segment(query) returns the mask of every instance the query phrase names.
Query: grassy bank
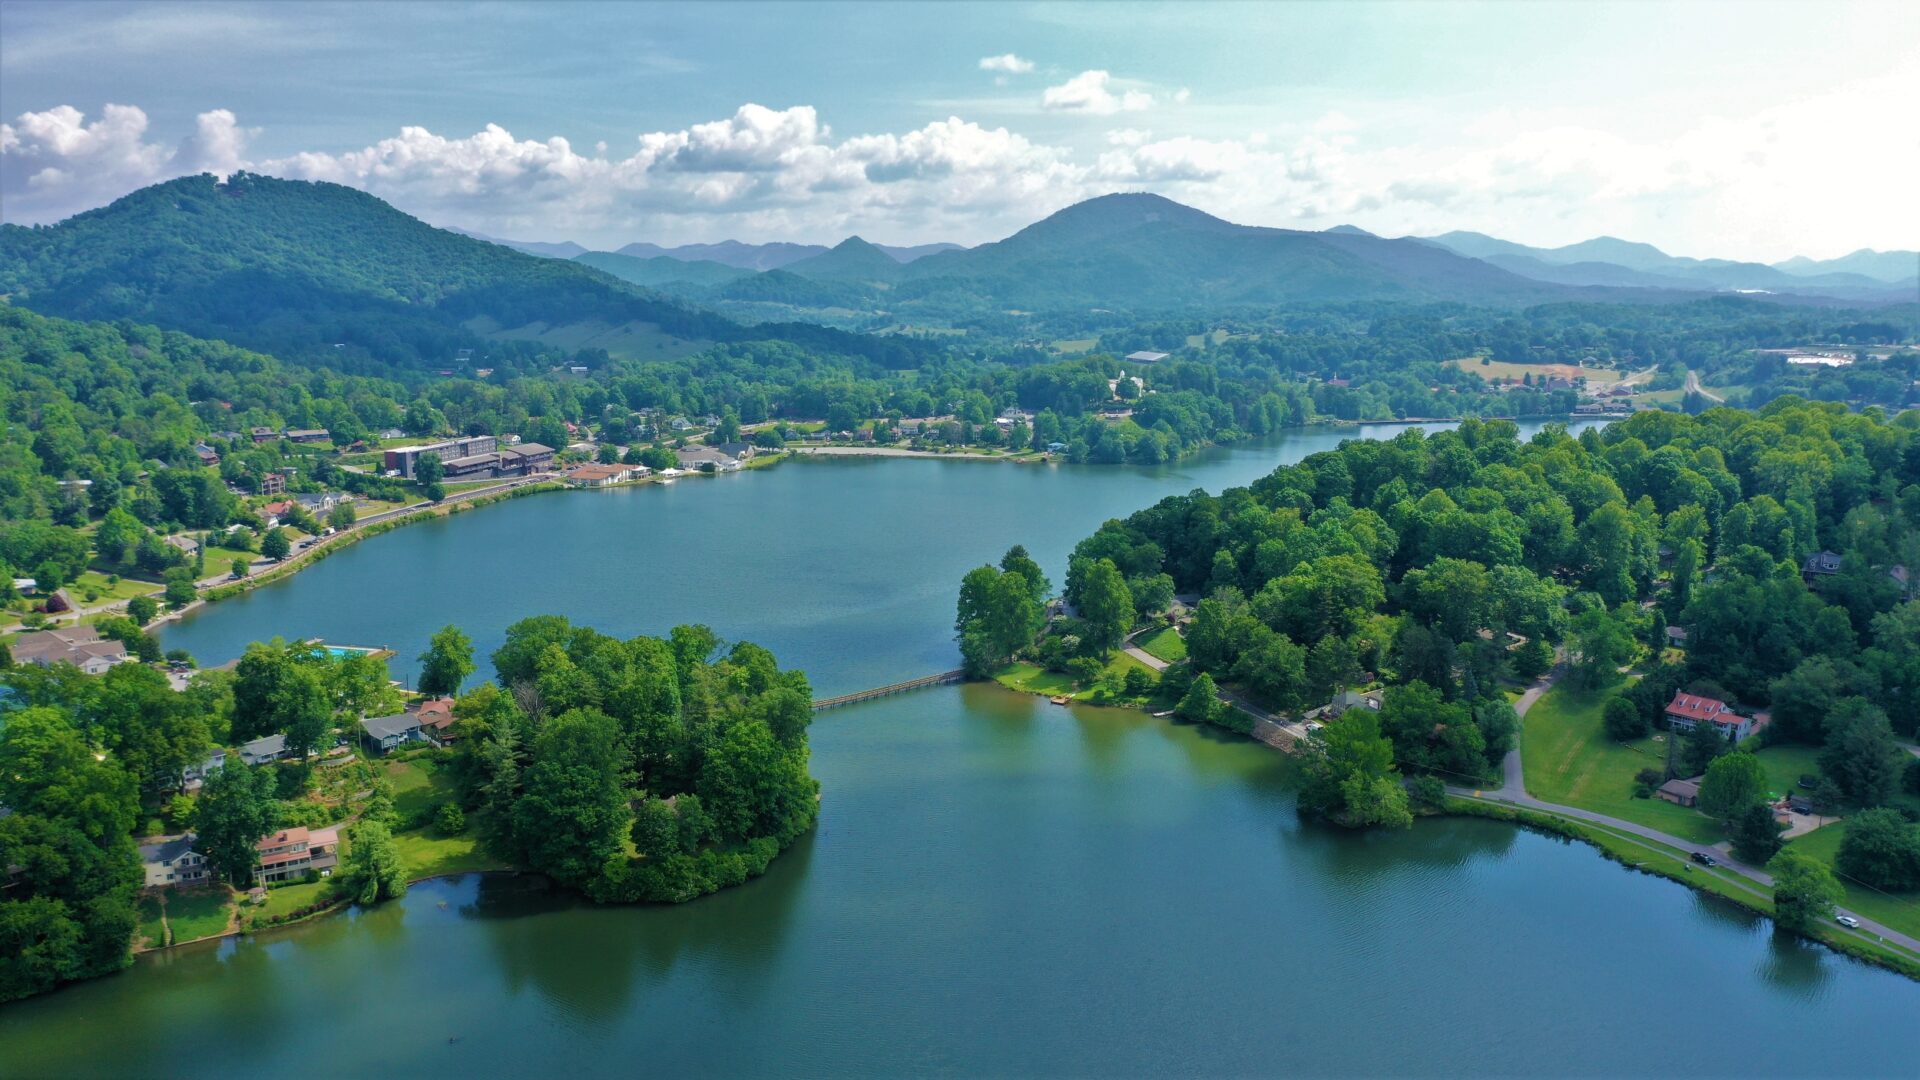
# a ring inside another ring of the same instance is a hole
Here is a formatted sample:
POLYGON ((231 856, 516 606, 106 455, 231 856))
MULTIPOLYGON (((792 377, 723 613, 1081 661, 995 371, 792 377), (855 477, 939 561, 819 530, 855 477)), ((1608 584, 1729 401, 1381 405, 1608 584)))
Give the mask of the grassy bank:
POLYGON ((1696 811, 1660 800, 1634 798, 1635 775, 1644 768, 1662 769, 1665 750, 1663 735, 1621 744, 1607 737, 1602 720, 1603 705, 1614 689, 1576 690, 1563 681, 1535 702, 1523 718, 1522 756, 1527 792, 1542 800, 1591 810, 1700 843, 1715 844, 1726 837, 1717 823, 1696 811))

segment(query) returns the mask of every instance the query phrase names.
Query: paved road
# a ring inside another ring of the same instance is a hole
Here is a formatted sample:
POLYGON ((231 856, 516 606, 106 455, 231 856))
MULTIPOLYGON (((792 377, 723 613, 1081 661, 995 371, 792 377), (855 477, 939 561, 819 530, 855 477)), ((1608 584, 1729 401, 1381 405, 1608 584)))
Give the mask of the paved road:
MULTIPOLYGON (((1503 759, 1503 786, 1497 790, 1487 791, 1448 786, 1449 794, 1481 801, 1509 804, 1588 822, 1643 838, 1687 853, 1709 855, 1726 868, 1771 891, 1773 880, 1764 870, 1746 865, 1731 857, 1723 847, 1698 844, 1646 826, 1575 807, 1550 803, 1525 793, 1521 753, 1516 748, 1503 759)), ((1836 913, 1850 915, 1860 920, 1860 930, 1851 932, 1863 938, 1877 937, 1920 953, 1920 939, 1899 932, 1851 911, 1840 909, 1836 913)), ((1565 665, 1559 665, 1542 681, 1524 693, 1514 706, 1517 713, 1523 716, 1565 672, 1565 665)), ((1845 928, 1837 928, 1840 933, 1849 933, 1845 928)))
POLYGON ((1697 374, 1689 370, 1686 381, 1685 386, 1686 392, 1697 393, 1711 401, 1723 404, 1725 399, 1721 396, 1708 390, 1699 382, 1697 374))

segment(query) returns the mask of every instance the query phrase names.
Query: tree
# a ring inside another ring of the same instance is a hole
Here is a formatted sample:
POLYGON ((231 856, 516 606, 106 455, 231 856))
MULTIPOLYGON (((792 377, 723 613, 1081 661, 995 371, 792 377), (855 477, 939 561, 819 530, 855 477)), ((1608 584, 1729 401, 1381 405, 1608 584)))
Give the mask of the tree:
POLYGON ((128 617, 132 619, 137 626, 144 626, 152 621, 158 615, 158 604, 149 596, 142 595, 130 599, 127 606, 128 617))
POLYGON ((1348 827, 1384 826, 1405 827, 1412 823, 1406 794, 1394 766, 1394 744, 1381 734, 1378 716, 1368 709, 1350 709, 1325 727, 1308 744, 1303 765, 1307 779, 1301 795, 1301 806, 1348 827))
POLYGON ((193 603, 198 597, 197 589, 190 570, 183 567, 178 567, 165 572, 163 579, 164 587, 162 597, 171 609, 179 610, 193 603))
MULTIPOLYGON (((1681 773, 1687 776, 1697 776, 1705 773, 1716 758, 1729 752, 1732 747, 1728 740, 1719 730, 1716 724, 1709 722, 1697 722, 1683 735, 1680 749, 1681 773)), ((1670 734, 1668 738, 1677 738, 1670 734)))
POLYGON ((1750 807, 1761 802, 1766 788, 1766 777, 1758 758, 1746 751, 1734 751, 1714 759, 1706 770, 1698 794, 1696 806, 1702 812, 1730 826, 1750 807))
POLYGON ((327 519, 327 525, 335 530, 344 531, 354 525, 357 519, 357 513, 350 502, 342 501, 337 503, 329 512, 327 519))
POLYGON ((274 642, 250 645, 234 669, 234 739, 245 740, 279 732, 287 734, 288 750, 302 755, 318 747, 332 718, 332 697, 325 679, 316 668, 320 661, 295 653, 296 649, 275 638, 274 642))
MULTIPOLYGON (((443 482, 445 474, 444 464, 438 454, 430 452, 420 455, 415 464, 414 477, 417 484, 424 490, 438 486, 443 482)), ((564 448, 566 444, 563 438, 559 443, 546 444, 564 448)))
POLYGON ((257 842, 277 826, 277 806, 273 799, 273 779, 267 770, 233 762, 209 775, 204 782, 196 806, 198 850, 223 877, 236 887, 244 888, 251 884, 258 861, 257 842))
POLYGON ((1649 733, 1650 726, 1644 714, 1632 701, 1623 696, 1616 695, 1608 699, 1603 712, 1603 722, 1609 738, 1622 742, 1644 737, 1649 733))
POLYGON ((1220 709, 1224 707, 1218 699, 1217 685, 1209 674, 1201 673, 1195 678, 1175 709, 1176 716, 1193 723, 1214 723, 1220 709))
POLYGON ((1085 640, 1104 655, 1119 644, 1134 621, 1135 605, 1121 572, 1111 559, 1101 558, 1086 568, 1075 603, 1087 626, 1085 640))
POLYGON ((1818 758, 1822 773, 1834 781, 1846 798, 1855 805, 1869 808, 1890 803, 1899 791, 1902 772, 1910 758, 1897 741, 1885 712, 1860 697, 1849 697, 1837 702, 1828 718, 1828 739, 1818 758))
POLYGON ((1550 670, 1553 660, 1553 650, 1545 641, 1538 638, 1531 638, 1512 653, 1512 668, 1516 676, 1527 680, 1536 679, 1550 670))
POLYGON ((1044 605, 1052 590, 1052 585, 1037 562, 1033 560, 1023 546, 1015 545, 1006 552, 1000 564, 1000 569, 1007 572, 1018 573, 1026 583, 1036 603, 1044 605))
POLYGON ((1761 801, 1753 801, 1732 822, 1733 836, 1732 850, 1735 856, 1750 865, 1763 866, 1782 848, 1781 827, 1775 817, 1773 809, 1761 801))
POLYGON ((1819 860, 1790 848, 1780 852, 1766 866, 1774 881, 1775 918, 1778 925, 1789 930, 1804 931, 1831 915, 1843 892, 1839 883, 1819 860))
POLYGON ((470 638, 456 626, 447 625, 432 636, 428 650, 419 658, 422 665, 419 686, 421 693, 437 696, 457 696, 463 681, 474 671, 473 648, 470 638))
POLYGON ((1844 873, 1878 889, 1899 892, 1920 888, 1920 827, 1909 823, 1895 809, 1868 809, 1847 820, 1835 865, 1844 873))
POLYGON ((1618 668, 1632 658, 1637 647, 1631 626, 1617 613, 1595 606, 1573 619, 1570 652, 1572 656, 1572 674, 1576 683, 1589 688, 1609 684, 1617 678, 1618 668))
POLYGON ((291 543, 283 527, 276 526, 267 530, 261 539, 261 552, 266 558, 277 561, 287 558, 291 551, 291 543))
POLYGON ((532 867, 567 885, 581 887, 600 877, 619 851, 630 825, 630 812, 621 776, 618 728, 614 721, 603 713, 575 709, 550 720, 535 741, 532 763, 523 774, 524 793, 512 804, 513 836, 532 867))
POLYGON ((231 561, 230 568, 230 573, 233 578, 238 579, 248 576, 250 564, 246 559, 236 558, 231 561))
POLYGON ((386 825, 377 820, 361 822, 350 830, 350 844, 342 871, 341 889, 343 894, 359 904, 366 905, 403 896, 407 889, 406 873, 396 844, 386 825))
POLYGON ((978 678, 1004 665, 1012 655, 1028 646, 1043 623, 1042 609, 1032 594, 1033 590, 1022 574, 983 566, 968 573, 961 584, 956 621, 963 659, 969 672, 978 678))

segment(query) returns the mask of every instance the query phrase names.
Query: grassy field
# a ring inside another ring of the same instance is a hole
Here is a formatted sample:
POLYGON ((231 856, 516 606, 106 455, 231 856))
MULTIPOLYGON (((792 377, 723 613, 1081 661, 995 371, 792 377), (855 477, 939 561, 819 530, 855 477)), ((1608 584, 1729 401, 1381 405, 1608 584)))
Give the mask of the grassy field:
POLYGON ((288 915, 321 900, 331 884, 323 881, 280 886, 270 890, 266 903, 252 909, 256 918, 265 919, 288 915))
POLYGON ((1095 348, 1098 343, 1098 338, 1083 338, 1081 339, 1065 339, 1057 340, 1052 343, 1053 350, 1059 353, 1068 354, 1087 352, 1095 348))
POLYGON ((431 811, 440 803, 453 797, 453 785, 451 779, 445 775, 437 761, 423 757, 407 761, 386 763, 382 771, 393 787, 395 808, 402 822, 414 820, 416 816, 431 811))
POLYGON ((138 903, 138 921, 134 944, 135 948, 158 948, 166 945, 161 902, 156 894, 145 894, 140 897, 138 903))
POLYGON ((1522 755, 1527 791, 1535 797, 1602 813, 1700 843, 1714 843, 1726 838, 1716 822, 1694 811, 1655 799, 1633 798, 1634 776, 1642 767, 1660 768, 1664 744, 1649 739, 1623 745, 1607 738, 1602 727, 1602 707, 1611 690, 1580 692, 1562 683, 1535 703, 1523 720, 1522 755))
POLYGON ((1174 627, 1168 626, 1152 634, 1146 635, 1136 640, 1136 645, 1144 651, 1158 659, 1171 664, 1186 659, 1187 649, 1183 638, 1174 627))
MULTIPOLYGON (((1003 685, 1019 691, 1050 696, 1062 695, 1075 696, 1078 692, 1070 675, 1049 671, 1030 663, 1016 662, 996 673, 994 679, 1003 685)), ((1146 673, 1152 681, 1158 682, 1159 674, 1143 663, 1117 650, 1101 674, 1124 680, 1128 670, 1138 669, 1146 673)))
POLYGON ((172 932, 173 943, 178 944, 223 933, 228 929, 232 907, 231 895, 225 887, 189 892, 174 891, 166 899, 167 919, 172 932))
POLYGON ((1818 750, 1810 747, 1781 745, 1756 750, 1755 755, 1761 763, 1766 775, 1769 791, 1776 796, 1784 796, 1799 791, 1798 778, 1806 774, 1819 775, 1818 750))
POLYGON ((1464 371, 1475 373, 1488 380, 1497 378, 1519 380, 1530 374, 1536 382, 1545 377, 1586 378, 1589 386, 1595 388, 1616 382, 1625 377, 1623 372, 1610 369, 1596 368, 1591 369, 1571 364, 1525 364, 1492 360, 1484 362, 1478 357, 1466 357, 1451 362, 1464 371))
POLYGON ((89 603, 102 603, 119 600, 125 600, 142 595, 154 595, 164 590, 161 584, 124 577, 117 583, 110 583, 107 575, 90 570, 82 573, 78 579, 67 587, 69 594, 78 599, 90 592, 96 593, 98 598, 89 603))
POLYGON ((394 835, 394 839, 409 880, 454 873, 509 868, 506 864, 491 855, 471 832, 452 837, 440 837, 428 828, 394 835))
MULTIPOLYGON (((1920 892, 1901 894, 1886 893, 1849 880, 1837 873, 1847 892, 1840 905, 1908 935, 1920 937, 1920 892)), ((1794 850, 1813 856, 1830 867, 1834 867, 1840 845, 1844 838, 1844 823, 1827 826, 1793 840, 1788 845, 1794 850)))

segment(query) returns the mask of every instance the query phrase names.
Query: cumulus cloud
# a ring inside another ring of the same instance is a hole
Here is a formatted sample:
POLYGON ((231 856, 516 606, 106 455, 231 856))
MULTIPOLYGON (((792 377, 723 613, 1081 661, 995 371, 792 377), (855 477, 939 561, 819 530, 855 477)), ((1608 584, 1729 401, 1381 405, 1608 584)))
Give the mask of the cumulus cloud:
POLYGON ((1097 115, 1109 115, 1121 112, 1143 111, 1153 105, 1152 95, 1142 90, 1126 89, 1116 92, 1111 74, 1104 70, 1088 70, 1059 85, 1045 88, 1042 95, 1042 107, 1053 110, 1086 112, 1097 115))
POLYGON ((978 63, 979 70, 1007 74, 1029 74, 1036 68, 1033 62, 1010 53, 981 58, 978 63))
POLYGON ((243 162, 248 131, 239 127, 232 112, 222 109, 199 114, 195 132, 175 147, 148 140, 149 117, 139 106, 106 104, 94 121, 72 105, 21 114, 11 123, 0 123, 0 197, 7 221, 46 222, 95 206, 147 184, 191 172, 230 173, 243 162))

